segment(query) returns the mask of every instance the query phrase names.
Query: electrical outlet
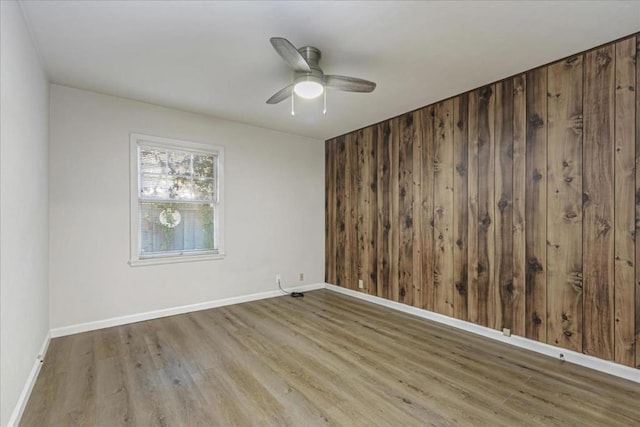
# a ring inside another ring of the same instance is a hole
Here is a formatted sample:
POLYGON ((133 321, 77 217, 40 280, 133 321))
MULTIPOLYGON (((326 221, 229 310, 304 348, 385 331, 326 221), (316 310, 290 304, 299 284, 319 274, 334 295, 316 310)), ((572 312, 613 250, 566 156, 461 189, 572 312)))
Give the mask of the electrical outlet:
POLYGON ((503 335, 509 337, 511 336, 511 330, 508 328, 503 328, 503 335))
POLYGON ((363 289, 364 288, 364 284, 362 279, 359 279, 358 282, 358 287, 359 289, 363 289))
POLYGON ((299 281, 302 281, 300 282, 304 281, 304 273, 299 273, 299 281))

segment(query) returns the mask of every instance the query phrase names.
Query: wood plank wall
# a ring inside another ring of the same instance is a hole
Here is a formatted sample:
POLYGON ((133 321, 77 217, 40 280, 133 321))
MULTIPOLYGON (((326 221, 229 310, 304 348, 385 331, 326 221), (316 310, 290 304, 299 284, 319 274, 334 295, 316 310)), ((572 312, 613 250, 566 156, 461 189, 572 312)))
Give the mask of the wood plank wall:
POLYGON ((509 328, 514 334, 630 366, 640 367, 640 239, 635 238, 640 226, 640 138, 640 68, 636 60, 640 47, 640 36, 634 36, 486 86, 342 136, 326 141, 326 282, 338 285, 497 329, 509 328))

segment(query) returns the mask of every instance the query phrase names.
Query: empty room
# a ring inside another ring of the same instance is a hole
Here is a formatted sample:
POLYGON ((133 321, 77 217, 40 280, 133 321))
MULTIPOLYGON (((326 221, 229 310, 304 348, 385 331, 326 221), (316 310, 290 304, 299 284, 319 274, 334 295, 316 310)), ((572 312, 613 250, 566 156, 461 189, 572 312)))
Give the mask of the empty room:
POLYGON ((116 426, 640 426, 640 237, 640 1, 206 1, 0 0, 0 427, 116 426))

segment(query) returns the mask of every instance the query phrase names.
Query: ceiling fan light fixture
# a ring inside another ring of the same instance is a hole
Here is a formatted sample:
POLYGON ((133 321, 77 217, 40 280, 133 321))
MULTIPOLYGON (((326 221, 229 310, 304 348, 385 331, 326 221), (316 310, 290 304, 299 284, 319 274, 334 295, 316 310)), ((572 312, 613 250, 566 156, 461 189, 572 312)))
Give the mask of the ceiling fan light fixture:
POLYGON ((302 98, 309 99, 313 99, 319 97, 324 91, 324 85, 316 79, 311 76, 306 76, 296 82, 293 89, 296 95, 302 98))

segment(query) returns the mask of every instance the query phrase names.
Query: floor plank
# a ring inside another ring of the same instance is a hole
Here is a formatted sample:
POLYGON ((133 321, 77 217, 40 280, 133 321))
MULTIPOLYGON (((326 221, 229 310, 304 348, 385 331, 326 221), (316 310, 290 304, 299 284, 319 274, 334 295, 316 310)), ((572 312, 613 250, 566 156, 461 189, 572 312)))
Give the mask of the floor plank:
POLYGON ((640 424, 640 385, 635 383, 550 358, 326 290, 308 292, 302 300, 281 297, 197 312, 53 339, 20 426, 249 426, 341 426, 432 426, 597 425, 624 426, 640 424))

